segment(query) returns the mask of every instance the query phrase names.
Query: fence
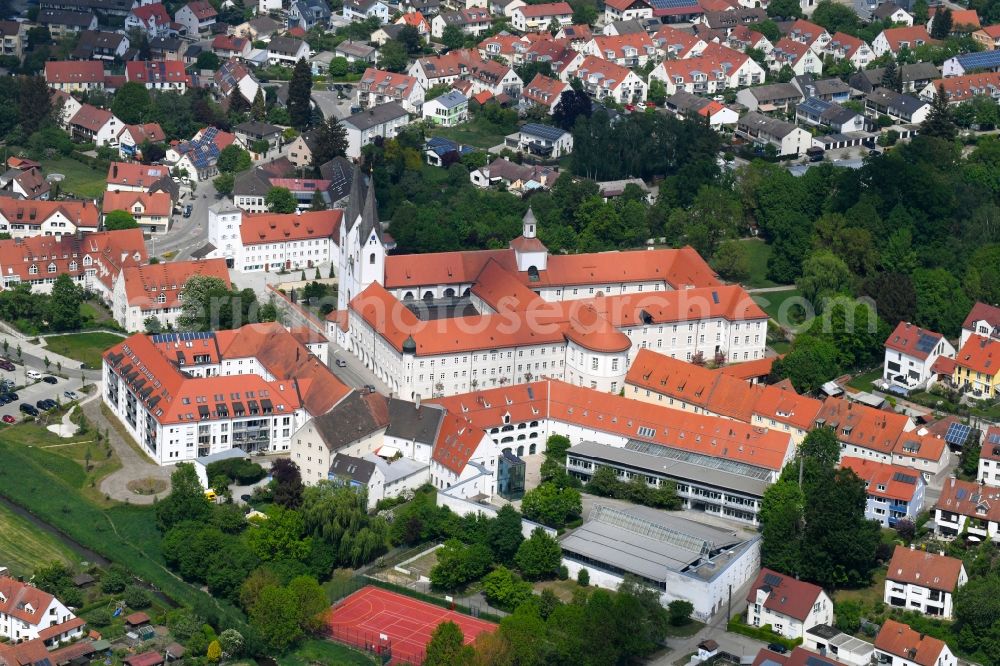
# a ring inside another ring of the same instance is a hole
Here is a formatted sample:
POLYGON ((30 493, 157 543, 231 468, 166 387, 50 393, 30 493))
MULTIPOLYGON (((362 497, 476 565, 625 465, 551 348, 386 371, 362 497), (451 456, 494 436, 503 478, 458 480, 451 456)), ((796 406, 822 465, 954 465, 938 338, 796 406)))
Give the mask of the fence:
POLYGON ((499 623, 502 618, 501 612, 483 603, 470 601, 463 604, 452 602, 432 592, 428 583, 421 584, 426 590, 417 589, 417 584, 411 587, 389 582, 365 575, 358 575, 337 583, 328 585, 326 589, 328 598, 331 603, 335 603, 368 585, 378 587, 443 608, 491 622, 499 623))
POLYGON ((391 640, 383 640, 384 634, 350 627, 342 627, 328 626, 320 633, 327 639, 357 650, 365 652, 371 655, 381 664, 385 664, 394 659, 396 664, 406 664, 414 666, 419 666, 425 661, 426 655, 425 650, 409 645, 394 650, 391 640))

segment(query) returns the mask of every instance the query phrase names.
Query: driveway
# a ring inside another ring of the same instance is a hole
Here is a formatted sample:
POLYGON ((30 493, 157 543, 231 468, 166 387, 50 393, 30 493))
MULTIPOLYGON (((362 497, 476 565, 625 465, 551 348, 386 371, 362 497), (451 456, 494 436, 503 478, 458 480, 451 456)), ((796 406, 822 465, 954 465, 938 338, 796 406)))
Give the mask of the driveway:
POLYGON ((182 201, 182 205, 192 204, 192 215, 188 218, 178 215, 173 216, 170 231, 165 234, 155 234, 148 240, 148 249, 150 256, 162 257, 166 252, 175 252, 173 260, 190 259, 192 253, 206 245, 208 236, 208 208, 218 202, 218 195, 211 180, 197 183, 189 198, 182 201))
POLYGON ((328 119, 332 117, 339 119, 345 118, 349 116, 354 97, 354 89, 344 89, 343 98, 341 98, 337 91, 333 91, 322 89, 312 91, 312 98, 322 113, 324 117, 328 119))

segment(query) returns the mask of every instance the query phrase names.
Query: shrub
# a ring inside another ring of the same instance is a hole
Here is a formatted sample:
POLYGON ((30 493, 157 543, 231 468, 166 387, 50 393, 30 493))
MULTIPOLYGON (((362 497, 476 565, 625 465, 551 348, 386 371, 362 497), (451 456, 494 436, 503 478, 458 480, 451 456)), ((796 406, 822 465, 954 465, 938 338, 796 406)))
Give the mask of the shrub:
POLYGON ((568 569, 565 565, 559 565, 557 572, 557 577, 561 580, 567 580, 569 576, 568 569))
POLYGON ((101 591, 112 594, 124 591, 128 583, 128 573, 123 568, 117 565, 113 565, 105 571, 101 578, 101 591))
POLYGON ((669 621, 672 626, 682 626, 691 622, 691 615, 694 609, 693 604, 685 600, 674 600, 668 605, 669 621))
POLYGON ((151 596, 148 591, 135 585, 131 585, 126 588, 124 593, 123 598, 128 607, 134 610, 139 610, 147 608, 151 605, 151 596))
POLYGON ((578 572, 577 577, 577 581, 580 586, 585 587, 589 586, 590 579, 589 576, 589 571, 585 568, 581 568, 578 572))

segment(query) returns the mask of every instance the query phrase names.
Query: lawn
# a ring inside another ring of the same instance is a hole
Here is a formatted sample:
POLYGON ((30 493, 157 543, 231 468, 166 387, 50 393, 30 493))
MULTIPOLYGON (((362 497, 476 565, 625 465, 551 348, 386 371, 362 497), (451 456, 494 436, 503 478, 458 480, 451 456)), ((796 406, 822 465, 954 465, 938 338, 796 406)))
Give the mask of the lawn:
POLYGON ((858 375, 852 378, 848 383, 849 387, 857 389, 861 391, 870 392, 874 389, 873 382, 881 378, 883 369, 882 366, 858 375))
POLYGON ((785 291, 781 291, 753 294, 752 298, 766 313, 780 325, 784 327, 794 326, 802 322, 804 311, 800 305, 790 305, 783 308, 783 304, 792 299, 802 299, 802 293, 797 289, 790 289, 785 291))
POLYGON ((36 567, 56 561, 68 564, 75 562, 79 559, 73 551, 53 536, 40 530, 27 520, 0 504, 0 562, 9 569, 14 576, 30 577, 36 567))
POLYGON ((107 308, 97 302, 85 301, 81 303, 80 312, 85 321, 98 326, 106 324, 110 324, 117 325, 107 308))
POLYGON ((751 288, 763 288, 776 286, 776 283, 767 278, 767 264, 772 252, 772 246, 759 239, 746 239, 741 242, 747 250, 750 264, 750 274, 746 284, 751 288))
POLYGON ((60 187, 63 193, 92 199, 101 197, 105 190, 107 171, 102 169, 95 169, 69 157, 60 157, 59 159, 47 160, 43 164, 46 175, 57 173, 65 176, 60 187))
POLYGON ((869 587, 852 590, 843 589, 835 591, 834 600, 839 603, 847 601, 853 601, 860 602, 864 608, 872 608, 877 604, 882 603, 884 598, 884 586, 886 573, 886 569, 880 569, 875 572, 872 583, 869 587))
POLYGON ((112 346, 122 341, 123 337, 118 335, 102 332, 89 332, 45 337, 46 348, 55 353, 80 361, 90 368, 97 368, 101 366, 102 353, 112 346))
POLYGON ((313 664, 360 665, 369 666, 376 663, 371 657, 363 653, 333 642, 318 640, 309 640, 304 642, 294 651, 276 660, 277 666, 309 666, 313 664))
POLYGON ((478 148, 487 149, 502 143, 507 134, 512 133, 516 128, 506 131, 487 121, 483 116, 479 115, 474 117, 468 122, 452 128, 440 127, 434 127, 427 130, 428 137, 436 136, 450 139, 459 143, 473 146, 478 148))
POLYGON ((689 637, 698 633, 706 625, 703 623, 692 619, 687 624, 679 626, 669 625, 667 626, 666 635, 668 637, 689 637))
MULTIPOLYGON (((575 580, 571 579, 563 580, 544 581, 533 584, 533 588, 534 592, 539 593, 544 589, 548 588, 562 601, 568 603, 573 600, 574 591, 581 588, 575 580)), ((593 585, 588 588, 581 589, 593 589, 593 585)))

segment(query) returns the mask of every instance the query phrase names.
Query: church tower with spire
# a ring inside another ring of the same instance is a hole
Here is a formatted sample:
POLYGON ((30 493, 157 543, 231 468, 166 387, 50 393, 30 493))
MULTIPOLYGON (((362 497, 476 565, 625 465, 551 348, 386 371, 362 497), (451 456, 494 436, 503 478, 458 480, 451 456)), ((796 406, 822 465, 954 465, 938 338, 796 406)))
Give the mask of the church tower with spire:
POLYGON ((530 206, 522 221, 522 235, 510 242, 510 248, 514 250, 518 271, 529 273, 529 279, 538 280, 538 272, 547 270, 547 263, 548 251, 546 247, 537 237, 537 221, 530 206))
POLYGON ((339 236, 338 287, 338 310, 346 310, 350 301, 373 282, 384 283, 384 276, 386 252, 375 198, 374 185, 371 181, 366 188, 363 182, 364 176, 359 167, 355 166, 348 203, 342 219, 339 236))

